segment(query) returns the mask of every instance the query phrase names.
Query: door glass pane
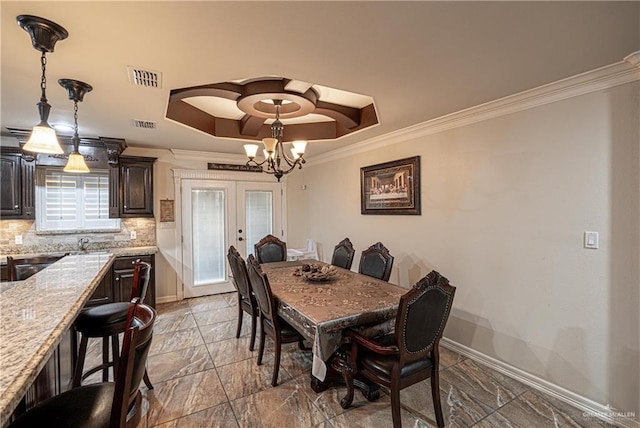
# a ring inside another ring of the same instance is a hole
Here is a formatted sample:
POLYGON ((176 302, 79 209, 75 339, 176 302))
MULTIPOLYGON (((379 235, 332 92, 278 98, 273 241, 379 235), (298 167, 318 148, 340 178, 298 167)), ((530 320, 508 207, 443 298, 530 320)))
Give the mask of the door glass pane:
POLYGON ((246 234, 246 255, 253 254, 255 244, 266 235, 273 234, 272 226, 273 200, 272 191, 247 190, 245 193, 245 212, 246 234))
POLYGON ((224 281, 226 277, 225 268, 225 190, 207 189, 193 189, 192 194, 192 228, 193 250, 193 270, 194 286, 209 284, 216 282, 224 281))

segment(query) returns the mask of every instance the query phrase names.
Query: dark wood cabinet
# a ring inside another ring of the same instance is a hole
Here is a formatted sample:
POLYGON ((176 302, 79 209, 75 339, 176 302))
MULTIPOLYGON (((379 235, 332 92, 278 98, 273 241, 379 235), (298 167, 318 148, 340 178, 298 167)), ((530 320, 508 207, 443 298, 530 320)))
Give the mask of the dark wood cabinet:
POLYGON ((135 217, 153 217, 153 164, 156 158, 140 157, 133 157, 121 156, 118 169, 110 171, 110 217, 126 218, 135 217))
POLYGON ((156 294, 155 285, 155 255, 146 255, 142 256, 136 256, 118 257, 113 264, 113 279, 114 301, 129 301, 131 294, 134 266, 136 260, 140 260, 151 264, 152 268, 148 287, 144 302, 150 306, 155 307, 156 294))
POLYGON ((89 306, 94 306, 107 303, 129 301, 131 293, 134 267, 135 261, 139 260, 150 263, 152 267, 148 289, 145 299, 145 303, 155 307, 155 274, 154 269, 155 255, 140 255, 138 256, 123 256, 117 257, 112 266, 96 289, 86 305, 89 306))
POLYGON ((107 272, 94 292, 90 298, 85 305, 87 307, 91 306, 95 306, 103 304, 115 302, 113 288, 113 268, 107 272))
POLYGON ((19 148, 3 147, 0 150, 0 217, 4 218, 25 219, 35 219, 35 161, 27 162, 23 157, 19 148))

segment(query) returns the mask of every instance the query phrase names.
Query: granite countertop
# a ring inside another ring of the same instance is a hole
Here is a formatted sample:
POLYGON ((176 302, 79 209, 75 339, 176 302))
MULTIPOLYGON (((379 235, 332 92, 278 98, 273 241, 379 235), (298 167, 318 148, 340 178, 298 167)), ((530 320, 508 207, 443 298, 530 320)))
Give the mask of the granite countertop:
POLYGON ((6 264, 6 256, 12 256, 18 258, 31 257, 44 254, 51 255, 63 255, 64 253, 69 252, 73 255, 76 254, 113 254, 117 256, 127 256, 150 255, 158 252, 157 246, 144 246, 140 247, 125 247, 101 249, 83 251, 45 251, 37 253, 23 254, 10 254, 0 255, 0 265, 6 264))
POLYGON ((4 426, 21 399, 72 324, 77 315, 112 265, 117 255, 105 253, 89 253, 80 255, 69 255, 25 280, 7 283, 0 289, 0 426, 4 426))

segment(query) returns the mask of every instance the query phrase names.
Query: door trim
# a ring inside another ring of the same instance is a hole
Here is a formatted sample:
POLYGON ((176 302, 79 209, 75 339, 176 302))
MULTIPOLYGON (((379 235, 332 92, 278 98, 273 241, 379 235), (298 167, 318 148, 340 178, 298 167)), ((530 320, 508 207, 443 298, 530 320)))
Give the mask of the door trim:
MULTIPOLYGON (((183 270, 184 264, 182 250, 182 179, 189 179, 216 180, 260 182, 266 182, 275 180, 274 176, 270 174, 248 172, 244 172, 213 170, 200 170, 172 169, 174 179, 175 215, 175 232, 174 241, 177 248, 175 269, 176 275, 176 297, 178 301, 184 300, 184 285, 183 270)), ((286 176, 281 180, 282 190, 281 206, 282 220, 282 228, 284 232, 283 240, 286 242, 287 230, 287 202, 286 204, 287 191, 286 176)))

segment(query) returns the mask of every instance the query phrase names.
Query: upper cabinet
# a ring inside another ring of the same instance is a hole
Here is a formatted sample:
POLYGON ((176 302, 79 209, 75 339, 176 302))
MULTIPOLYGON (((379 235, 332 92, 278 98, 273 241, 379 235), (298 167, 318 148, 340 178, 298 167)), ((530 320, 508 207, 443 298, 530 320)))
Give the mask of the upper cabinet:
POLYGON ((0 147, 0 218, 25 219, 35 219, 35 199, 34 194, 35 162, 27 162, 23 157, 19 148, 0 147))
POLYGON ((110 217, 128 218, 133 217, 153 217, 153 163, 157 158, 120 156, 119 167, 111 171, 110 178, 110 217))

